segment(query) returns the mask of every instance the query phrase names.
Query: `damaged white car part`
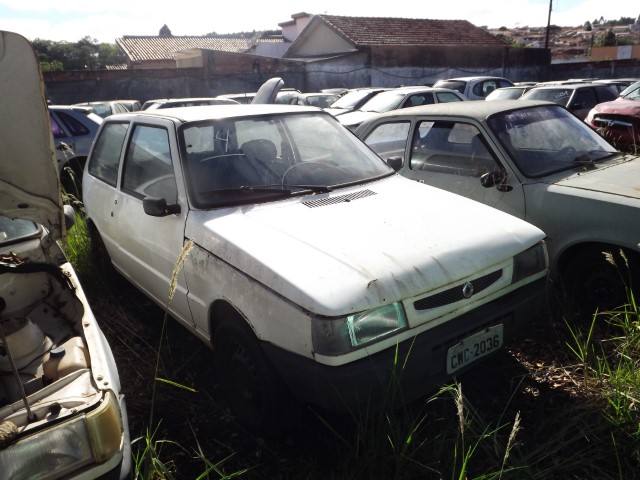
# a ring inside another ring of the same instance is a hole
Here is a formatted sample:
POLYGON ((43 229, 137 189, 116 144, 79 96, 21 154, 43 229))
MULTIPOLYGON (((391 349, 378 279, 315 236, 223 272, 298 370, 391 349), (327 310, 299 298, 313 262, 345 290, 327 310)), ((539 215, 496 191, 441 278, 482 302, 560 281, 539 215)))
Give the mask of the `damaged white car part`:
POLYGON ((131 457, 126 408, 113 355, 88 303, 77 276, 58 243, 73 224, 73 208, 63 205, 53 141, 42 80, 34 51, 26 39, 14 33, 0 31, 0 212, 0 480, 130 478, 131 457))

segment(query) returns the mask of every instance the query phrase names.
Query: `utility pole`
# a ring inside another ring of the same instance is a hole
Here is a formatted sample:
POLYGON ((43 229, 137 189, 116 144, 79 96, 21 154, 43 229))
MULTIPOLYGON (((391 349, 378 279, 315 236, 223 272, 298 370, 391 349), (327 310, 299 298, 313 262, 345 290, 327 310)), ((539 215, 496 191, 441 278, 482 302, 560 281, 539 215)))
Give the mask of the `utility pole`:
POLYGON ((552 0, 550 0, 549 3, 548 21, 547 24, 545 40, 545 49, 548 49, 549 47, 550 24, 550 23, 552 8, 552 0))

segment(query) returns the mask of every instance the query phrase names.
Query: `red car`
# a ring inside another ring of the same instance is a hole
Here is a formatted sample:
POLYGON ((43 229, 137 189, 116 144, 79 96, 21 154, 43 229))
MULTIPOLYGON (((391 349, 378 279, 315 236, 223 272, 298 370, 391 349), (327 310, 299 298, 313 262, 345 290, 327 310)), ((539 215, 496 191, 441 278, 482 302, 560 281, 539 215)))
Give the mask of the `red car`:
POLYGON ((589 113, 585 120, 586 123, 597 130, 608 140, 618 148, 626 148, 640 145, 640 82, 636 82, 621 92, 619 97, 615 100, 598 104, 589 113))

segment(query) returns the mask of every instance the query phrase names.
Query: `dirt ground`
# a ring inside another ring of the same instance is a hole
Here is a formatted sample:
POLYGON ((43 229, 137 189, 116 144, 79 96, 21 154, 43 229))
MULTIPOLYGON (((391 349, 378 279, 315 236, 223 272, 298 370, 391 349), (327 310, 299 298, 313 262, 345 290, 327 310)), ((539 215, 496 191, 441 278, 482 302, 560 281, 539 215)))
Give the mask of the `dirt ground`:
MULTIPOLYGON (((166 441, 157 444, 161 458, 175 473, 175 478, 193 479, 205 470, 205 464, 198 454, 220 465, 220 469, 228 474, 249 469, 241 478, 272 479, 303 478, 350 478, 332 470, 336 455, 336 433, 327 428, 326 421, 310 411, 294 427, 283 434, 255 435, 242 429, 234 420, 218 394, 213 376, 211 351, 171 318, 166 323, 163 341, 160 345, 165 313, 124 281, 116 286, 83 284, 93 309, 114 351, 128 407, 129 423, 132 439, 143 436, 148 429, 155 431, 153 439, 166 441), (153 378, 160 378, 194 389, 190 391, 162 381, 154 383, 153 378), (162 354, 158 357, 156 353, 160 346, 162 354)), ((486 420, 499 422, 502 418, 512 421, 517 411, 522 416, 524 443, 537 445, 547 441, 538 424, 550 421, 555 413, 573 405, 582 390, 567 367, 572 360, 563 357, 562 335, 555 331, 562 327, 546 318, 528 332, 527 338, 484 362, 459 379, 466 397, 486 420)), ((143 445, 143 440, 135 440, 134 452, 143 445)))

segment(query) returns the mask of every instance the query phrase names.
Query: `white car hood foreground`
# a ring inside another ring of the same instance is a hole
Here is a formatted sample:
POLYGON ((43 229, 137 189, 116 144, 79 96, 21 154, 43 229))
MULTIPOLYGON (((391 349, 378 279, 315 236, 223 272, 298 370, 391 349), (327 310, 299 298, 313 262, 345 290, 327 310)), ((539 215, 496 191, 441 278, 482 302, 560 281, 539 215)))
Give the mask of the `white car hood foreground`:
POLYGON ((331 193, 236 209, 221 216, 219 212, 195 212, 190 225, 204 225, 204 231, 187 232, 197 243, 266 286, 316 314, 332 316, 358 311, 421 294, 481 272, 506 260, 545 237, 541 230, 517 218, 476 202, 396 175, 387 179, 331 193))
POLYGON ((575 188, 638 199, 640 198, 640 157, 625 156, 626 160, 613 163, 596 164, 594 169, 584 171, 574 174, 567 178, 556 182, 556 185, 575 188))
POLYGON ((0 130, 0 210, 3 215, 13 218, 31 219, 45 226, 56 240, 61 236, 64 223, 56 159, 43 84, 33 49, 24 37, 10 32, 0 32, 0 83, 3 93, 0 97, 0 110, 2 126, 0 130))

